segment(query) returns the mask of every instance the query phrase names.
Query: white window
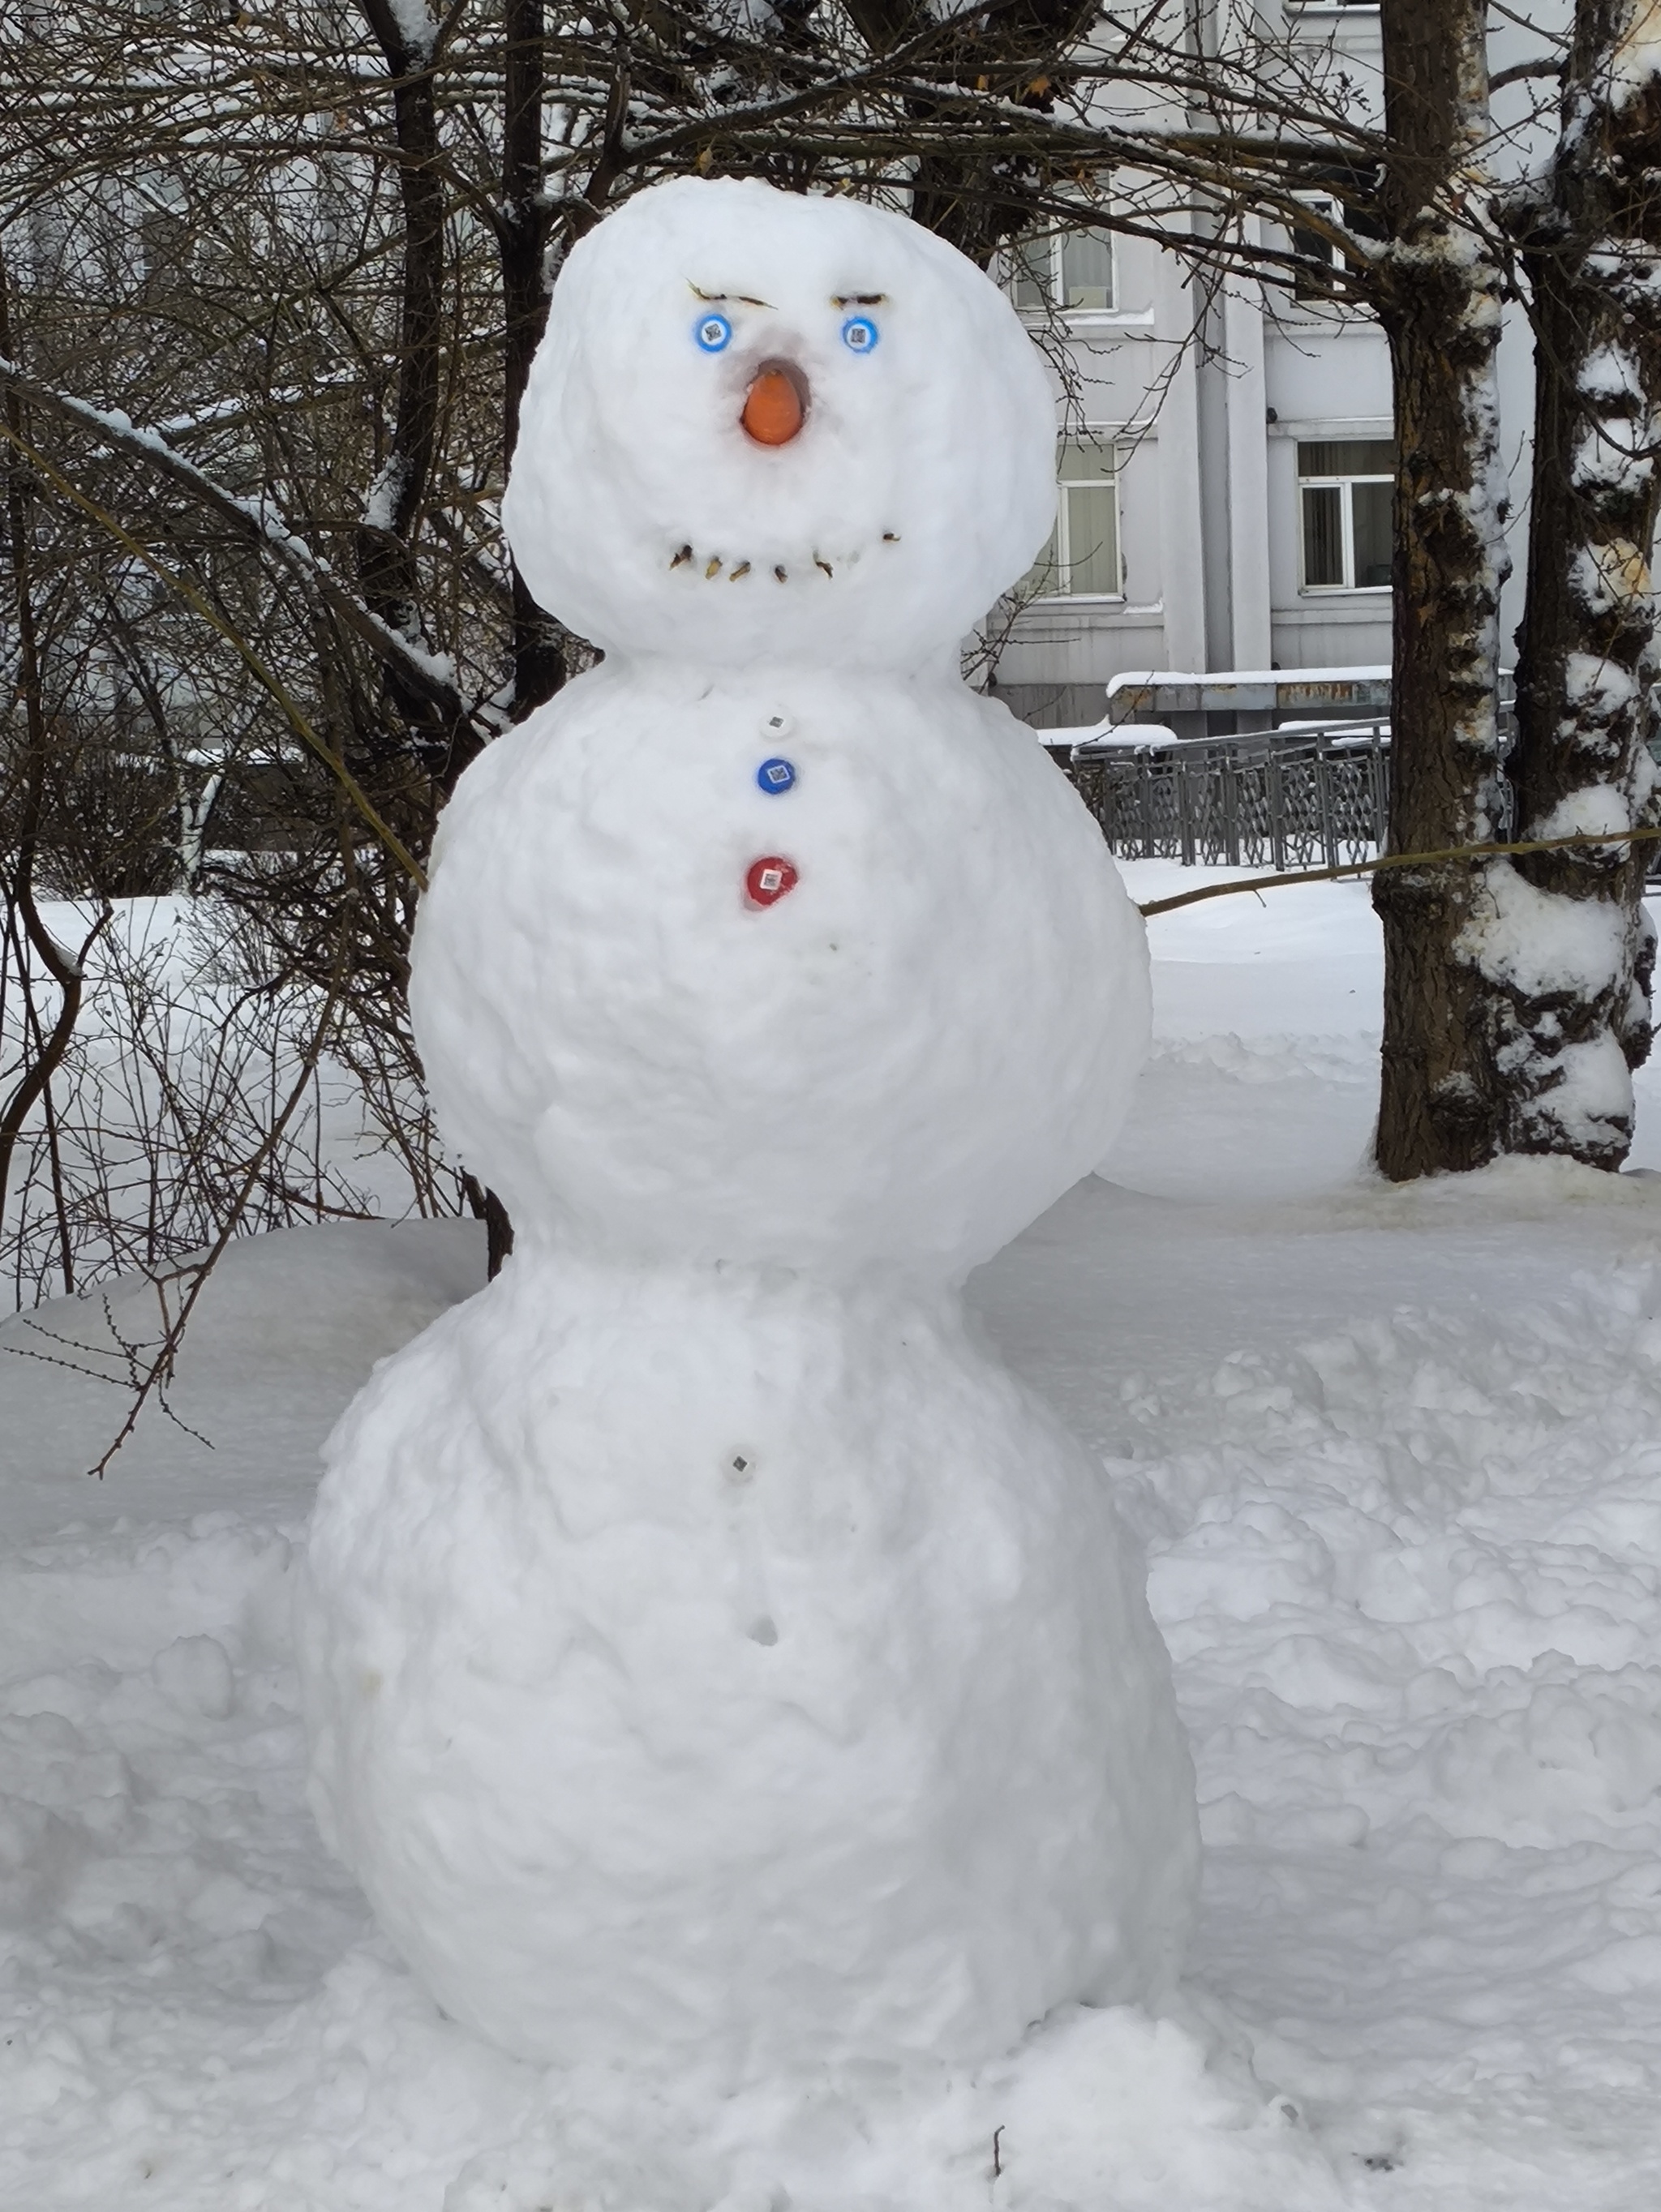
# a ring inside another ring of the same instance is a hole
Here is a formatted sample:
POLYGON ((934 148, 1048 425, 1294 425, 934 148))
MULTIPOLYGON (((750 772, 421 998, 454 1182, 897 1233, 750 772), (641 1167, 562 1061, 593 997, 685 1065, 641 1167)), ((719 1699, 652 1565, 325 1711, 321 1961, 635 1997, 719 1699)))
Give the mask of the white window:
POLYGON ((1120 544, 1116 446, 1110 438, 1100 443, 1063 443, 1059 449, 1057 520, 1050 540, 1031 574, 1029 582, 1040 596, 1122 596, 1123 589, 1120 544))
POLYGON ((1014 302, 1019 307, 1035 308, 1051 306, 1068 312, 1111 311, 1116 303, 1112 233, 1102 228, 1054 230, 1027 240, 1012 250, 1014 302))
POLYGON ((1305 591, 1388 589, 1391 580, 1393 492, 1396 461, 1393 441, 1301 441, 1298 447, 1302 586, 1305 591))
MULTIPOLYGON (((1291 232, 1292 250, 1296 258, 1293 288, 1294 297, 1300 301, 1350 300, 1358 296, 1350 264, 1341 250, 1323 231, 1311 225, 1294 224, 1291 232)), ((1346 228, 1354 228, 1350 212, 1334 198, 1305 194, 1301 203, 1320 221, 1346 228)))

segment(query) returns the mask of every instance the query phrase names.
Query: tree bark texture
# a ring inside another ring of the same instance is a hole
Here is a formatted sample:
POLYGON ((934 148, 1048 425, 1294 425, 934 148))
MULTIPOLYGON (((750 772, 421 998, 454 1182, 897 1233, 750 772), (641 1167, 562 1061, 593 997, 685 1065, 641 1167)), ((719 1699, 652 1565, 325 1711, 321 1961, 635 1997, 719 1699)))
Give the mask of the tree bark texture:
MULTIPOLYGON (((1655 684, 1661 669, 1648 558, 1658 520, 1657 431, 1661 423, 1661 300, 1654 290, 1661 231, 1661 86, 1639 42, 1656 40, 1653 0, 1579 0, 1548 197, 1524 211, 1523 240, 1535 318, 1536 391, 1528 595, 1518 670, 1518 742, 1512 766, 1522 838, 1631 829, 1656 820, 1655 684)), ((1498 886, 1505 929, 1488 963, 1506 998, 1500 1062, 1507 1089, 1506 1150, 1568 1155, 1609 1170, 1624 1161, 1633 1136, 1632 1072, 1649 1053, 1654 938, 1640 904, 1648 848, 1615 842, 1580 851, 1519 858, 1498 886)))
MULTIPOLYGON (((516 448, 520 407, 532 362, 545 323, 548 301, 546 262, 551 221, 543 192, 544 17, 542 0, 503 0, 504 60, 502 183, 498 240, 505 313, 503 449, 504 473, 516 448)), ((513 719, 520 720, 554 694, 565 680, 564 632, 529 593, 514 564, 513 568, 513 719)))
MULTIPOLYGON (((1494 840, 1502 796, 1497 717, 1498 609, 1506 574, 1504 478, 1500 466, 1495 360, 1500 331, 1501 272, 1496 257, 1458 221, 1457 193, 1469 188, 1488 131, 1485 0, 1383 0, 1388 149, 1380 198, 1388 235, 1378 262, 1376 300, 1391 350, 1397 455, 1395 527, 1390 849, 1405 853, 1494 840)), ((1500 1146, 1501 1097, 1497 1062, 1504 999, 1476 963, 1473 927, 1487 911, 1486 869, 1466 862, 1381 872, 1372 890, 1384 933, 1385 977, 1378 1164, 1393 1181, 1482 1165, 1500 1146)))
MULTIPOLYGON (((375 613, 413 646, 424 644, 415 538, 426 502, 438 434, 444 322, 445 240, 441 155, 434 79, 435 26, 426 40, 419 33, 420 9, 392 7, 390 0, 362 0, 363 14, 381 50, 391 78, 399 185, 404 223, 398 378, 388 447, 358 534, 358 569, 364 596, 375 613)), ((398 714, 441 778, 459 769, 451 760, 459 732, 441 723, 430 703, 389 664, 384 679, 398 714)))
MULTIPOLYGON (((40 914, 33 874, 52 750, 45 704, 32 576, 33 524, 24 460, 9 440, 4 445, 7 550, 11 574, 17 651, 16 691, 24 713, 25 747, 15 850, 9 856, 3 892, 17 962, 17 981, 27 1010, 31 982, 21 957, 27 943, 59 992, 58 1011, 50 1030, 23 1021, 19 1027, 25 1038, 23 1065, 9 1097, 0 1101, 0 1213, 3 1209, 19 1140, 37 1104, 51 1115, 51 1085, 68 1050, 79 1018, 84 990, 83 958, 109 916, 107 904, 76 958, 57 942, 40 914)), ((9 283, 4 264, 0 260, 0 356, 12 357, 9 283)), ((7 426, 16 439, 25 431, 21 399, 14 389, 4 399, 7 426)), ((72 1288, 72 1271, 64 1240, 64 1269, 72 1288)), ((54 1188, 61 1194, 61 1176, 54 1174, 54 1188)))

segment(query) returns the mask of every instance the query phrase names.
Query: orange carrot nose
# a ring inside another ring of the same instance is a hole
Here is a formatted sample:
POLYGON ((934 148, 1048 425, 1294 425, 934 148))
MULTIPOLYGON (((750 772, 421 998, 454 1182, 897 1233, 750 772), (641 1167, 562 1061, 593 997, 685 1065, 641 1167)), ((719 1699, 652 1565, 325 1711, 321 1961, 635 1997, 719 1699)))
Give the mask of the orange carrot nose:
POLYGON ((743 428, 753 441, 767 447, 781 447, 794 439, 803 427, 808 406, 808 390, 806 378, 793 363, 771 360, 761 365, 751 384, 739 419, 743 428))

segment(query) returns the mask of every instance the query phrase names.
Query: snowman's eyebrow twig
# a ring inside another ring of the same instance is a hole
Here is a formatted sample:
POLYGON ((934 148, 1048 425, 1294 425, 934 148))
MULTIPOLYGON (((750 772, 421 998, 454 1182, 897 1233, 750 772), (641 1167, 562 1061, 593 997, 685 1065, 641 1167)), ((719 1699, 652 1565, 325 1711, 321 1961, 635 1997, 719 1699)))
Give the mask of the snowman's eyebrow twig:
POLYGON ((885 304, 886 295, 879 294, 867 295, 831 295, 831 304, 839 309, 849 306, 867 307, 885 304))
POLYGON ((771 311, 771 303, 749 295, 708 293, 689 279, 689 287, 699 300, 707 304, 721 304, 732 301, 771 311))

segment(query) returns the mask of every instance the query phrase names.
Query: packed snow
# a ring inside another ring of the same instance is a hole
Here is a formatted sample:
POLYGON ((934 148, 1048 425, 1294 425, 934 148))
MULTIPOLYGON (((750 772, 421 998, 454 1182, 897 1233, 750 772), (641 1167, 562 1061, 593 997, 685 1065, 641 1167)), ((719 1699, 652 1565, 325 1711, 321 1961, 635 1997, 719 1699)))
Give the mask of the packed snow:
MULTIPOLYGON (((1661 2190, 1661 1071, 1640 1073, 1639 1152, 1621 1177, 1535 1160, 1402 1189, 1368 1175, 1381 956, 1365 888, 1345 884, 1220 902, 1152 921, 1156 1047, 1114 1155, 970 1285, 977 1324, 1094 1454, 1148 1547, 1152 1591, 1196 1753, 1207 1833, 1204 1906, 1181 1999, 1158 2021, 1127 2007, 1069 2011, 1009 2063, 944 2071, 933 2093, 791 2110, 755 2097, 622 2111, 638 2167, 589 2201, 642 2212, 688 2206, 1199 2212, 1411 2207, 1411 2212, 1649 2212, 1661 2190), (662 2186, 652 2142, 678 2125, 704 2185, 662 2186)), ((372 1365, 479 1285, 484 1255, 476 1224, 435 1223, 291 1231, 232 1248, 184 1350, 176 1407, 199 1437, 151 1416, 101 1486, 82 1480, 123 1406, 119 1349, 155 1325, 147 1287, 47 1306, 0 1328, 0 1461, 5 1474, 0 1865, 6 2021, 0 2046, 0 2202, 11 2212, 156 2203, 178 2212, 513 2212, 573 2205, 619 2116, 613 2077, 564 2078, 507 2059, 444 2019, 397 1962, 310 1821, 287 1596, 322 1437, 372 1365)), ((1126 870, 1139 897, 1186 887, 1192 874, 1142 862, 1126 870)))
POLYGON ((1616 110, 1637 99, 1652 86, 1661 72, 1661 6, 1654 0, 1635 0, 1625 12, 1625 27, 1612 53, 1607 83, 1607 98, 1616 110))
POLYGON ((479 757, 448 807, 416 936, 411 1006, 441 1127, 499 1192, 531 1240, 636 1261, 772 1263, 848 1278, 880 1260, 928 1280, 989 1258, 1098 1158, 1122 1121, 1147 1041, 1143 933, 1106 860, 1099 833, 1023 726, 946 675, 932 683, 773 668, 751 675, 627 663, 614 656, 479 757), (777 848, 800 867, 799 886, 765 915, 745 901, 746 864, 777 848), (786 757, 795 782, 783 799, 757 787, 757 768, 786 757))
MULTIPOLYGON (((607 656, 475 761, 445 811, 411 950, 411 1015, 440 1131, 513 1216, 515 1251, 502 1279, 386 1365, 332 1440, 300 1583, 301 1666, 319 1820, 399 1951, 447 2013, 521 2058, 605 2069, 637 2099, 819 2098, 883 2068, 908 2082, 997 2059, 1061 2005, 1165 1999, 1193 1917, 1199 1854, 1193 1771, 1140 1563, 1090 1458, 964 1328, 962 1282, 1093 1167, 1122 1126, 1149 1036, 1146 936, 1093 822, 1007 706, 971 694, 957 665, 964 623, 1028 565, 1050 514, 1054 397, 1011 304, 978 268, 903 217, 853 203, 686 179, 638 195, 575 248, 552 301, 503 510, 516 557, 544 605, 603 642, 607 656)), ((660 2191, 706 2193, 678 2116, 663 2135, 660 2191)), ((653 2131, 615 2122, 614 2160, 653 2131)))
POLYGON ((780 195, 757 181, 680 179, 635 196, 575 248, 563 269, 529 384, 503 517, 521 573, 538 599, 601 646, 691 665, 824 664, 834 635, 834 666, 915 668, 921 658, 942 662, 1043 544, 1054 522, 1054 407, 1044 364, 1001 292, 932 233, 855 200, 780 195), (797 380, 808 427, 783 453, 732 435, 754 374, 777 362, 797 380))

